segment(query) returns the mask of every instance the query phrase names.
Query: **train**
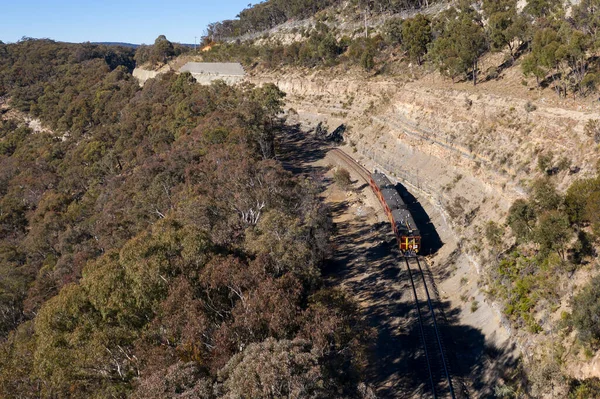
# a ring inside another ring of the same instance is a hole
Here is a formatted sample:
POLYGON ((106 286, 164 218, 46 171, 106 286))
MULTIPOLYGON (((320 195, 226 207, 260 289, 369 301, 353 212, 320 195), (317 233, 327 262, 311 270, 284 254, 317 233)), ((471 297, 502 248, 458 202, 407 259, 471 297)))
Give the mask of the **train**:
POLYGON ((417 256, 421 249, 421 235, 407 206, 401 197, 398 191, 385 174, 376 171, 370 175, 369 184, 381 203, 391 224, 392 228, 397 240, 400 251, 405 256, 417 256))

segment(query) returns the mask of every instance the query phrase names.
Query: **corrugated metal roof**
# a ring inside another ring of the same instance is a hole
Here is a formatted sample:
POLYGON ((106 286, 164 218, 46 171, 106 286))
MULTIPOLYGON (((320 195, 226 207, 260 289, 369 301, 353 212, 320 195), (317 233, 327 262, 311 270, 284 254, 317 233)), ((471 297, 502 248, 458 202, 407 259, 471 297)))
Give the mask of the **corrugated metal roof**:
POLYGON ((189 62, 179 69, 180 72, 188 72, 199 74, 226 75, 227 76, 245 76, 245 71, 240 63, 207 63, 193 62, 189 62))
POLYGON ((411 214, 408 210, 404 209, 397 209, 392 212, 392 215, 396 223, 397 227, 400 231, 407 231, 405 230, 412 231, 412 235, 418 235, 420 234, 418 229, 411 214))
POLYGON ((388 187, 381 189, 382 195, 386 202, 388 206, 391 210, 398 209, 406 209, 406 207, 398 192, 395 188, 388 187))
POLYGON ((381 190, 389 186, 391 186, 391 184, 389 180, 385 175, 381 173, 376 172, 372 174, 372 176, 373 180, 379 188, 381 190))

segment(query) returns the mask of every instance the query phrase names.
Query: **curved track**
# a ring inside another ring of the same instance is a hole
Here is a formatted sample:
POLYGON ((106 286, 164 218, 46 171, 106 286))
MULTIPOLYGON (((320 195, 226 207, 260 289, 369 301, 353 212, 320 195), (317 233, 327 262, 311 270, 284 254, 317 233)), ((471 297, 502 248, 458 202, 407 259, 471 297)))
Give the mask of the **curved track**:
POLYGON ((335 148, 330 151, 339 157, 344 160, 345 163, 363 179, 364 179, 366 183, 369 183, 370 177, 370 172, 345 152, 339 149, 335 148))
MULTIPOLYGON (((412 289, 419 325, 419 330, 421 336, 431 391, 433 398, 456 398, 449 369, 447 355, 439 329, 426 279, 418 257, 404 257, 412 289)), ((330 151, 337 156, 350 168, 355 172, 368 184, 370 179, 370 172, 342 150, 336 148, 330 151)))

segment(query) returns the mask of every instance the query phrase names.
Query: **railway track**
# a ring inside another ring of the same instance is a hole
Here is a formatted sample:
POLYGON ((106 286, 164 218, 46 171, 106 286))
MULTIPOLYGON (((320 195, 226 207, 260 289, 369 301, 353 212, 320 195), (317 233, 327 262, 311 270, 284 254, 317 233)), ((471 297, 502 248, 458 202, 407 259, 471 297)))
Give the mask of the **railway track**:
POLYGON ((354 171, 363 179, 368 183, 370 178, 370 172, 365 168, 361 165, 356 162, 356 160, 343 151, 337 148, 333 148, 330 152, 334 154, 340 158, 354 171))
POLYGON ((427 367, 432 396, 434 399, 441 398, 456 398, 451 375, 449 370, 447 352, 440 333, 435 312, 427 284, 425 274, 418 257, 404 257, 416 307, 420 333, 423 345, 425 359, 427 367))
MULTIPOLYGON (((456 398, 448 363, 448 356, 440 332, 424 271, 418 257, 404 257, 411 286, 416 309, 427 372, 432 398, 456 398)), ((368 183, 371 176, 370 172, 345 152, 337 148, 330 151, 337 156, 350 168, 368 183)))

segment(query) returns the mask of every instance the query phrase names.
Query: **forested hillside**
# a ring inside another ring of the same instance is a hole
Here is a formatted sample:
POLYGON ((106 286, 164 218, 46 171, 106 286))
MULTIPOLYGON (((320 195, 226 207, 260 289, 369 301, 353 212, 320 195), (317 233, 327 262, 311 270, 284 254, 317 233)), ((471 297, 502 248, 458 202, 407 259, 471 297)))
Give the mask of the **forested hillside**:
POLYGON ((281 2, 272 0, 258 4, 243 11, 236 20, 226 21, 212 25, 208 32, 207 41, 240 36, 247 32, 260 32, 292 18, 314 17, 309 25, 286 33, 301 35, 302 40, 284 43, 266 33, 253 41, 229 41, 205 54, 206 60, 235 60, 250 65, 261 64, 270 69, 288 65, 307 67, 329 67, 340 64, 361 66, 365 71, 394 74, 398 60, 436 70, 454 81, 470 80, 476 85, 479 81, 497 79, 503 70, 519 63, 524 78, 535 78, 538 88, 552 87, 560 97, 571 94, 586 96, 595 91, 600 80, 599 67, 595 54, 600 42, 600 21, 598 17, 599 0, 584 0, 573 4, 556 0, 532 0, 520 6, 518 0, 449 1, 443 11, 431 14, 417 12, 439 2, 405 1, 357 1, 348 3, 351 10, 350 16, 339 14, 341 2, 320 2, 317 8, 311 1, 281 2), (382 14, 388 15, 385 23, 367 30, 360 28, 349 32, 339 29, 344 21, 363 15, 367 18, 382 14), (505 53, 504 60, 494 68, 484 71, 479 69, 479 61, 485 56, 493 53, 505 53), (412 10, 412 17, 408 18, 393 14, 406 9, 412 10), (325 11, 315 14, 316 9, 325 11))
POLYGON ((448 276, 446 288, 459 286, 456 297, 463 320, 472 317, 483 324, 502 318, 502 325, 485 338, 491 338, 504 327, 521 352, 524 374, 513 381, 494 381, 497 398, 540 397, 599 398, 600 330, 599 313, 600 183, 597 163, 600 139, 597 99, 600 80, 600 1, 518 0, 483 0, 418 3, 382 2, 332 2, 315 12, 308 1, 299 1, 304 12, 279 11, 277 20, 267 10, 283 10, 277 1, 267 1, 248 9, 234 21, 225 21, 208 34, 212 40, 226 39, 202 55, 205 60, 236 60, 244 63, 256 81, 274 80, 288 91, 288 106, 298 110, 300 121, 351 125, 347 150, 363 163, 386 170, 417 192, 427 182, 421 198, 430 197, 453 218, 460 247, 437 269, 441 280, 448 276), (481 198, 466 198, 475 185, 460 187, 459 181, 482 182, 481 198), (456 274, 454 258, 467 253, 463 275, 456 274), (272 20, 279 22, 307 19, 272 29, 272 20), (495 309, 482 316, 480 306, 484 301, 495 309), (519 185, 510 199, 506 183, 519 185), (492 212, 484 209, 490 200, 497 201, 492 212), (454 156, 459 157, 478 159, 473 165, 454 156), (442 169, 453 170, 445 178, 442 169))
POLYGON ((351 303, 340 292, 324 289, 319 268, 328 251, 330 220, 317 195, 319 186, 289 175, 273 157, 283 95, 274 85, 231 87, 221 84, 197 86, 190 74, 168 74, 150 81, 141 90, 129 72, 134 63, 133 50, 91 45, 68 45, 45 40, 24 40, 15 44, 0 44, 0 96, 3 105, 0 126, 0 398, 237 397, 357 397, 366 333, 351 303), (25 116, 39 118, 50 131, 33 131, 24 122, 25 116))
POLYGON ((207 29, 208 36, 213 40, 218 40, 240 36, 245 34, 258 32, 272 28, 289 20, 307 18, 331 7, 338 7, 344 4, 351 10, 348 14, 354 14, 355 10, 365 10, 377 13, 396 13, 408 9, 419 8, 443 1, 441 0, 353 0, 349 1, 343 0, 269 0, 248 7, 240 12, 236 19, 217 22, 209 25, 207 29))

